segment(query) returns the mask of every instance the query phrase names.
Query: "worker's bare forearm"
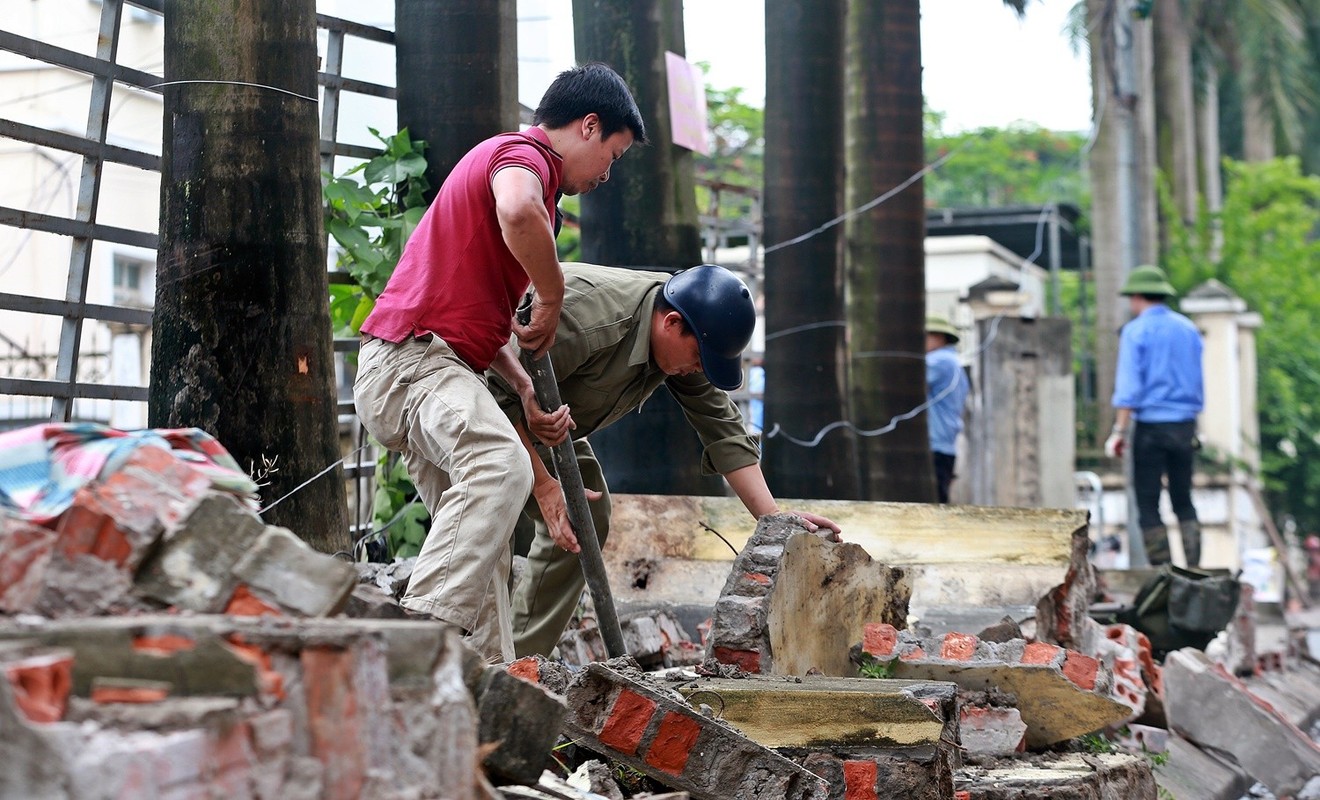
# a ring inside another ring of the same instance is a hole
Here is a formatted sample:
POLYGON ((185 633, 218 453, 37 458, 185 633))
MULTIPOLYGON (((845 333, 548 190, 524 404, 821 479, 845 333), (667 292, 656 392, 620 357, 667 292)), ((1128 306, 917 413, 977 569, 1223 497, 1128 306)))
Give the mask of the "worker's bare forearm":
POLYGON ((533 382, 521 362, 516 344, 510 341, 500 348, 491 364, 492 369, 506 381, 520 399, 525 407, 529 405, 535 406, 536 398, 533 382))
POLYGON ((563 275, 558 260, 552 224, 542 199, 540 181, 534 173, 522 168, 506 168, 497 173, 492 182, 492 187, 496 201, 496 211, 503 238, 510 251, 524 268, 539 298, 544 302, 556 304, 562 301, 564 289, 563 275))

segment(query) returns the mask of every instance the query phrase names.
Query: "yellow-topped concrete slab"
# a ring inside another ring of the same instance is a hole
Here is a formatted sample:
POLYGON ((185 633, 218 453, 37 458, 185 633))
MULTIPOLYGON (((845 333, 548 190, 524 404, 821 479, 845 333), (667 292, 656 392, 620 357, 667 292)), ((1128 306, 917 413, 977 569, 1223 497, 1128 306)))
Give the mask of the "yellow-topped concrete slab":
POLYGON ((931 707, 952 709, 956 688, 952 684, 922 681, 808 676, 799 680, 768 677, 737 679, 703 679, 678 687, 693 707, 703 703, 758 744, 769 747, 828 747, 833 746, 897 748, 938 745, 947 721, 931 707))
MULTIPOLYGON (((780 500, 780 508, 817 513, 836 521, 844 530, 844 539, 862 546, 873 558, 888 564, 943 564, 1068 566, 1073 533, 1088 524, 1085 510, 990 507, 857 501, 780 500)), ((613 494, 612 532, 605 549, 606 556, 621 561, 640 557, 730 561, 755 531, 755 521, 737 498, 613 494)))

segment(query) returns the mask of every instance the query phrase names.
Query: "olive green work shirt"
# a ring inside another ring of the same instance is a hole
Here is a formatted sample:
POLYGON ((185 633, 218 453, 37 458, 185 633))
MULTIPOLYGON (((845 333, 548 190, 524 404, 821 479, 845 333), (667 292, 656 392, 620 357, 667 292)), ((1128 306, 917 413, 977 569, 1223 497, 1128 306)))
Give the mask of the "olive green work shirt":
MULTIPOLYGON (((668 274, 574 263, 564 263, 565 297, 554 344, 549 351, 563 403, 568 405, 576 427, 571 434, 575 440, 587 437, 640 406, 663 383, 669 389, 702 442, 701 474, 726 474, 759 462, 759 446, 748 434, 741 414, 726 392, 711 385, 704 375, 666 376, 650 357, 651 321, 657 293, 668 274)), ((524 421, 520 399, 503 379, 491 371, 488 375, 492 393, 512 422, 524 421)))

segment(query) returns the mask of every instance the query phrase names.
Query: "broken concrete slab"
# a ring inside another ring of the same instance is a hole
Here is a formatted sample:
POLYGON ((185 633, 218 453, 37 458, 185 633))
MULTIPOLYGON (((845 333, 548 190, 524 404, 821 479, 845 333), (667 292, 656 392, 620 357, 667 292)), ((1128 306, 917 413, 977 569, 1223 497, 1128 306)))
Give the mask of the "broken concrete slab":
POLYGON ((1248 773, 1265 784, 1277 795, 1296 795, 1313 776, 1320 775, 1320 747, 1270 705, 1252 693, 1245 684, 1198 650, 1184 649, 1169 653, 1164 664, 1165 709, 1170 727, 1203 748, 1212 748, 1231 754, 1248 773), (1233 720, 1231 725, 1223 724, 1226 719, 1233 720))
MULTIPOLYGON (((858 544, 883 564, 906 567, 912 582, 911 612, 918 615, 942 605, 1006 606, 1032 604, 1060 580, 1072 557, 1071 538, 1080 529, 1085 540, 1086 511, 996 508, 850 501, 782 501, 830 517, 844 527, 843 541, 858 544)), ((634 495, 614 495, 610 540, 603 551, 616 598, 620 603, 645 602, 700 603, 711 608, 729 573, 729 564, 754 532, 755 522, 735 498, 634 495), (638 565, 647 565, 644 587, 633 586, 632 577, 638 565), (727 546, 712 530, 728 541, 727 546)))
POLYGON ((57 536, 55 532, 0 511, 0 612, 14 614, 29 612, 34 609, 43 587, 47 566, 54 554, 57 536))
POLYGON ((830 748, 851 746, 894 747, 938 746, 954 711, 956 688, 953 684, 920 681, 810 676, 798 679, 753 676, 745 679, 702 678, 676 686, 691 704, 705 703, 713 708, 716 714, 759 743, 768 747, 830 748))
POLYGON ((803 675, 814 669, 828 676, 854 676, 856 671, 847 659, 848 649, 860 636, 865 623, 880 620, 905 625, 910 588, 904 570, 880 565, 856 545, 833 543, 806 532, 798 519, 785 513, 763 516, 754 534, 734 563, 714 612, 707 650, 718 660, 754 673, 803 675))
MULTIPOLYGON (((655 688, 646 681, 633 660, 624 658, 587 666, 572 677, 564 694, 570 711, 565 720, 565 732, 584 746, 640 771, 669 787, 688 792, 698 800, 748 800, 765 797, 824 800, 829 792, 824 780, 717 720, 706 718, 683 702, 680 695, 655 688)), ((548 661, 539 664, 539 675, 554 669, 548 661)))
POLYGON ((328 616, 337 613, 344 605, 357 583, 357 572, 351 564, 314 550, 287 529, 268 525, 253 545, 233 567, 232 572, 254 595, 284 610, 308 616, 328 616))
POLYGON ((984 642, 969 634, 950 633, 939 639, 925 640, 886 624, 868 625, 859 651, 876 663, 888 666, 892 677, 936 681, 950 681, 969 691, 993 691, 1014 695, 1023 720, 1028 724, 1027 741, 1030 748, 1040 748, 1121 722, 1130 716, 1130 708, 1112 698, 1113 676, 1097 659, 1047 643, 1016 640, 1005 643, 984 642))
POLYGON ((1068 753, 1039 756, 1026 759, 1007 759, 982 765, 968 765, 959 770, 955 779, 956 797, 960 800, 1094 800, 1111 798, 1118 800, 1158 800, 1158 790, 1148 762, 1142 757, 1123 754, 1091 754, 1068 753))
POLYGON ((1168 759, 1153 768, 1156 781, 1166 800, 1240 800, 1255 781, 1240 768, 1195 745, 1171 731, 1167 743, 1168 759))

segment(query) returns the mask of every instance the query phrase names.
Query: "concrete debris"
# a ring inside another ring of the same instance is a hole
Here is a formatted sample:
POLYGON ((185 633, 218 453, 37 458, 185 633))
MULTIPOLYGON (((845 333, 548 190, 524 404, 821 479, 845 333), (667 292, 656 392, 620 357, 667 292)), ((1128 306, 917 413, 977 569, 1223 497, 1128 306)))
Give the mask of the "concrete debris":
POLYGON ((856 675, 847 658, 848 647, 858 639, 866 622, 880 620, 905 625, 911 589, 904 570, 878 564, 857 544, 835 544, 806 532, 798 518, 784 513, 764 516, 736 560, 714 609, 708 649, 716 659, 753 673, 803 675, 813 668, 826 675, 849 676, 856 675))
POLYGON ((357 581, 352 566, 311 549, 287 530, 266 526, 248 504, 232 493, 212 490, 210 478, 169 451, 158 447, 138 447, 118 468, 78 488, 71 505, 45 528, 6 514, 0 517, 0 611, 11 614, 33 613, 52 618, 147 613, 167 606, 203 613, 330 615, 342 607, 357 581))
POLYGON ((1215 754, 1213 750, 1200 748, 1173 732, 1167 732, 1165 747, 1160 749, 1148 748, 1151 752, 1167 753, 1167 758, 1153 768, 1157 783, 1167 796, 1164 800, 1239 800, 1254 782, 1238 765, 1215 754))
MULTIPOLYGON (((745 737, 726 724, 703 716, 678 695, 649 684, 635 662, 626 657, 589 665, 573 676, 564 695, 570 710, 565 720, 565 732, 580 744, 641 772, 670 787, 688 792, 698 800, 751 800, 765 797, 824 800, 830 795, 826 782, 801 766, 745 737)), ((554 670, 548 662, 540 662, 538 676, 554 670)))
POLYGON ((226 794, 235 797, 312 797, 425 796, 442 784, 451 798, 485 798, 478 762, 477 707, 464 682, 465 662, 476 660, 454 633, 435 625, 409 623, 431 646, 423 683, 391 682, 390 673, 411 674, 407 664, 394 665, 385 638, 367 625, 340 619, 334 626, 220 617, 161 617, 52 622, 30 627, 5 626, 0 654, 0 744, 6 764, 23 766, 0 771, 0 797, 130 797, 226 794), (73 641, 70 648, 50 648, 50 641, 73 641))
POLYGON ((1320 747, 1266 701, 1256 695, 1240 680, 1196 650, 1184 649, 1168 654, 1164 669, 1166 712, 1170 727, 1198 745, 1231 754, 1248 773, 1265 784, 1277 795, 1296 795, 1314 777, 1320 774, 1320 747))
POLYGON ((1097 659, 1047 643, 1016 640, 1004 643, 984 642, 969 634, 950 633, 938 639, 927 641, 885 623, 868 624, 859 650, 863 663, 886 666, 893 677, 938 681, 950 681, 969 691, 994 691, 1013 694, 1027 728, 1027 746, 1041 748, 1124 721, 1131 715, 1131 709, 1114 698, 1113 674, 1097 659))
MULTIPOLYGON (((688 633, 675 617, 665 610, 650 609, 634 611, 620 619, 625 649, 641 666, 648 668, 667 668, 699 664, 704 658, 704 649, 692 641, 688 633)), ((583 666, 589 663, 606 660, 609 656, 601 635, 593 620, 565 631, 557 645, 560 661, 571 666, 583 666)), ((589 597, 584 593, 584 603, 590 603, 589 597)), ((582 615, 583 619, 592 619, 589 613, 582 615)))
POLYGON ((956 776, 955 800, 1096 800, 1103 798, 1130 800, 1158 800, 1158 789, 1148 761, 1142 757, 1124 754, 1089 754, 1069 753, 1039 756, 1027 761, 995 762, 965 767, 956 776))

